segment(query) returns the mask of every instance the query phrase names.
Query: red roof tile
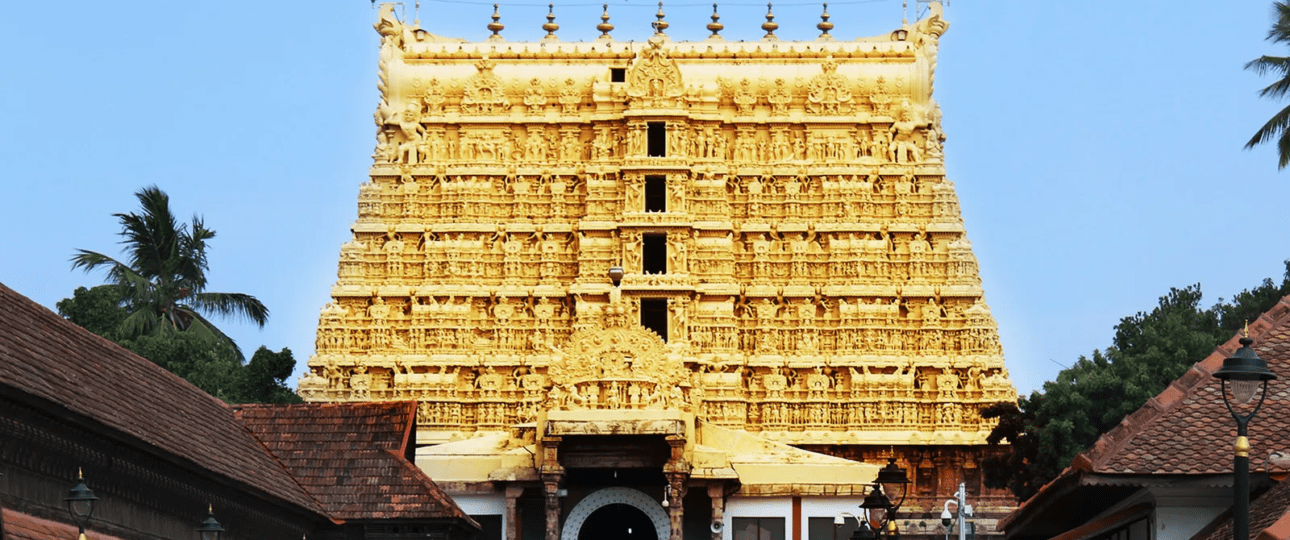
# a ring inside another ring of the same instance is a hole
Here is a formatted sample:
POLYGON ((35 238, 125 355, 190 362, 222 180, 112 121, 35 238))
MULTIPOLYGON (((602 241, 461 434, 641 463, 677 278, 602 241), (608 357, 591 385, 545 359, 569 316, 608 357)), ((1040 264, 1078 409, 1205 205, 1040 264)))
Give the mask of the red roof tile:
POLYGON ((232 408, 163 368, 69 322, 58 315, 0 284, 0 385, 93 420, 121 433, 123 441, 135 440, 162 453, 174 456, 175 463, 189 463, 197 470, 207 470, 247 486, 249 494, 256 492, 322 514, 322 510, 236 419, 232 408))
MULTIPOLYGON (((1211 376, 1240 345, 1236 336, 1216 350, 1112 430, 1101 437, 1093 447, 1084 452, 1086 461, 1082 462, 1089 472, 1112 474, 1215 474, 1230 473, 1232 464, 1230 448, 1236 436, 1236 425, 1226 409, 1221 394, 1220 382, 1211 376)), ((1274 450, 1290 450, 1290 297, 1286 297, 1250 326, 1250 335, 1255 340, 1253 348, 1279 378, 1268 384, 1267 399, 1249 427, 1251 470, 1263 470, 1266 456, 1274 450)))
MULTIPOLYGON (((1236 436, 1235 422, 1227 411, 1220 393, 1220 382, 1211 375, 1240 347, 1238 335, 1221 345, 1136 411, 1123 419, 1119 425, 1101 436, 1092 447, 1078 454, 1061 474, 999 523, 1001 529, 1007 529, 1026 519, 1056 493, 1067 488, 1083 473, 1117 475, 1150 475, 1154 474, 1203 475, 1230 474, 1233 465, 1231 448, 1236 436)), ((1249 334, 1254 340, 1253 348, 1279 378, 1269 383, 1265 402, 1249 427, 1251 471, 1267 471, 1267 457, 1271 452, 1290 450, 1290 296, 1286 296, 1249 326, 1249 334)))
MULTIPOLYGON (((10 510, 0 510, 3 514, 4 532, 3 540, 65 540, 76 538, 79 530, 74 525, 39 518, 10 510)), ((91 530, 86 532, 87 540, 121 540, 121 538, 100 533, 91 530)))
MULTIPOLYGON (((1251 540, 1286 540, 1290 535, 1290 513, 1286 513, 1290 506, 1290 481, 1282 481, 1251 503, 1249 527, 1251 540)), ((1220 525, 1207 532, 1203 531, 1194 538, 1198 540, 1231 540, 1233 534, 1230 514, 1224 517, 1220 525)))
POLYGON ((279 405, 238 405, 238 416, 314 498, 318 500, 333 517, 347 520, 370 519, 424 519, 459 518, 474 524, 437 485, 408 459, 415 425, 416 402, 279 405))

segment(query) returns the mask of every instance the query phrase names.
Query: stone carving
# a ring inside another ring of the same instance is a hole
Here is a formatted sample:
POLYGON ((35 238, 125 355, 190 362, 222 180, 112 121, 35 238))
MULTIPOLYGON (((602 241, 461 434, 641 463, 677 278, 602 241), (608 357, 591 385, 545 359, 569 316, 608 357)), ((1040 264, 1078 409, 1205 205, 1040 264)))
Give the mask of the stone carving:
POLYGON ((632 101, 633 106, 647 108, 681 107, 684 88, 679 67, 674 59, 669 58, 663 45, 666 41, 656 36, 649 39, 647 46, 641 49, 634 64, 627 73, 628 94, 632 101))
POLYGON ((495 64, 486 57, 476 64, 477 72, 467 80, 460 107, 463 113, 472 114, 483 114, 487 115, 504 113, 510 111, 510 102, 506 95, 501 79, 492 71, 495 64))
POLYGON ((722 42, 711 53, 658 38, 643 46, 500 43, 445 45, 382 10, 377 131, 370 180, 360 185, 354 235, 341 246, 331 302, 320 312, 316 349, 298 390, 309 401, 416 399, 420 431, 437 434, 507 430, 553 409, 684 409, 721 426, 762 431, 791 444, 815 444, 845 436, 869 445, 944 433, 977 445, 992 424, 975 413, 981 406, 1015 399, 953 187, 944 174, 940 109, 925 95, 931 50, 944 27, 936 16, 910 26, 908 44, 871 41, 827 43, 844 67, 812 44, 722 42), (646 175, 664 175, 666 212, 646 212, 646 175), (651 122, 665 122, 664 156, 653 155, 648 129, 651 122), (639 326, 645 300, 662 321, 657 333, 639 326), (622 83, 592 74, 627 67, 622 83), (615 264, 626 271, 616 288, 605 274, 615 264), (627 65, 619 49, 636 51, 627 65))
POLYGON ((809 82, 806 105, 807 111, 814 114, 831 115, 848 114, 851 110, 853 100, 851 90, 851 84, 848 78, 836 72, 837 66, 836 62, 830 57, 821 65, 822 73, 812 78, 809 82))

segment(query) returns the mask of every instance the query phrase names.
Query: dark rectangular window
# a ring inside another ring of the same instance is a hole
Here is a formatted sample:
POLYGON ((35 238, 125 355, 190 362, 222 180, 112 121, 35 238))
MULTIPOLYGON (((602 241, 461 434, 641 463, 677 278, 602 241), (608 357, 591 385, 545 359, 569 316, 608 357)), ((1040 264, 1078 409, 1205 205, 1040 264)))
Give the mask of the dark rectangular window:
POLYGON ((732 521, 733 529, 733 540, 785 540, 785 521, 783 517, 773 518, 746 518, 734 517, 732 521))
POLYGON ((649 234, 643 235, 642 242, 642 255, 643 273, 648 274, 663 274, 667 273, 667 237, 665 233, 663 234, 649 234))
POLYGON ((648 133, 647 137, 648 141, 648 156, 653 157, 666 157, 666 122, 649 122, 647 125, 648 133))
POLYGON ((647 175, 645 178, 645 212, 666 212, 666 176, 660 175, 647 175))
POLYGON ((653 298, 645 298, 640 300, 640 321, 641 325, 655 332, 666 342, 668 338, 668 320, 667 299, 653 298))
POLYGON ((476 537, 477 540, 502 540, 502 515, 471 515, 471 518, 475 520, 481 527, 481 531, 476 537))
POLYGON ((620 83, 625 81, 625 76, 626 68, 610 68, 610 78, 611 82, 620 83))
POLYGON ((833 517, 810 517, 808 520, 808 540, 848 540, 858 527, 858 523, 854 517, 847 516, 843 516, 844 520, 843 524, 839 525, 835 525, 833 517))

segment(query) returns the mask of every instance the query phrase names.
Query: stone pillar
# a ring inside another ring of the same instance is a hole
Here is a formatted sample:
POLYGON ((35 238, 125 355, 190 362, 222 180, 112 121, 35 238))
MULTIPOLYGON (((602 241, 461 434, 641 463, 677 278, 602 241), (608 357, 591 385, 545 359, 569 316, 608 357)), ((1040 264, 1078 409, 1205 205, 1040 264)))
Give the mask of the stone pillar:
POLYGON ((545 540, 560 540, 560 512, 561 508, 559 496, 559 492, 565 478, 565 471, 558 461, 558 448, 561 441, 561 437, 545 437, 542 439, 543 445, 543 460, 540 472, 543 488, 545 507, 546 531, 545 540))
MULTIPOLYGON (((708 494, 711 500, 711 519, 710 523, 724 523, 725 486, 720 484, 708 484, 708 494)), ((711 540, 723 540, 723 531, 711 532, 711 540)))
POLYGON ((518 510, 518 498, 522 495, 524 488, 520 486, 507 486, 505 489, 505 513, 506 529, 504 532, 504 540, 520 540, 521 532, 520 513, 518 510))
POLYGON ((687 484, 692 466, 684 459, 683 453, 685 444, 684 437, 672 435, 666 438, 671 450, 671 457, 664 467, 664 473, 670 489, 668 510, 669 520, 671 530, 669 540, 683 540, 683 523, 684 507, 683 502, 687 489, 687 484))

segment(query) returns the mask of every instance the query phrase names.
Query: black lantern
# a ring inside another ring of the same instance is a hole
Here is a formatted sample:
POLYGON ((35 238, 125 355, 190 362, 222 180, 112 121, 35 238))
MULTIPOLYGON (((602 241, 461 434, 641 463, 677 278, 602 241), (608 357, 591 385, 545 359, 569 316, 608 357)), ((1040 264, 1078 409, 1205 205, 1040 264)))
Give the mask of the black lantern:
POLYGON ((200 540, 219 540, 224 529, 215 518, 213 514, 213 506, 208 508, 208 515, 197 530, 200 540))
POLYGON ((877 536, 873 529, 869 526, 867 518, 859 520, 859 526, 852 535, 849 540, 877 540, 877 536))
POLYGON ((882 530, 885 526, 888 515, 894 506, 888 497, 883 493, 881 484, 875 483, 869 493, 865 496, 860 508, 866 510, 869 520, 873 521, 873 527, 877 530, 882 530))
POLYGON ((1221 380, 1221 391, 1226 408, 1237 423, 1237 436, 1234 446, 1234 477, 1233 538, 1248 538, 1249 514, 1249 454, 1250 446, 1247 436, 1248 423, 1260 409, 1266 396, 1267 382, 1276 378, 1275 374, 1268 370, 1266 361, 1260 358, 1250 346, 1254 341, 1247 336, 1240 339, 1241 348, 1224 360, 1223 366, 1212 375, 1221 380), (1260 395, 1247 414, 1241 414, 1233 405, 1233 400, 1239 408, 1246 408, 1253 402, 1256 392, 1260 395), (1227 395, 1229 382, 1231 387, 1231 396, 1227 395))
POLYGON ((623 277, 625 273, 623 268, 619 265, 615 265, 610 267, 608 274, 612 282, 615 287, 619 286, 623 277))
POLYGON ((907 489, 910 482, 904 469, 898 466, 894 457, 890 457, 887 465, 880 470, 875 483, 883 486, 885 492, 890 497, 896 497, 896 501, 892 506, 893 512, 901 507, 907 494, 907 489))
POLYGON ((87 486, 83 478, 82 472, 78 469, 77 483, 70 491, 68 497, 64 499, 74 522, 77 526, 80 534, 83 534, 93 512, 94 502, 98 499, 87 486))

